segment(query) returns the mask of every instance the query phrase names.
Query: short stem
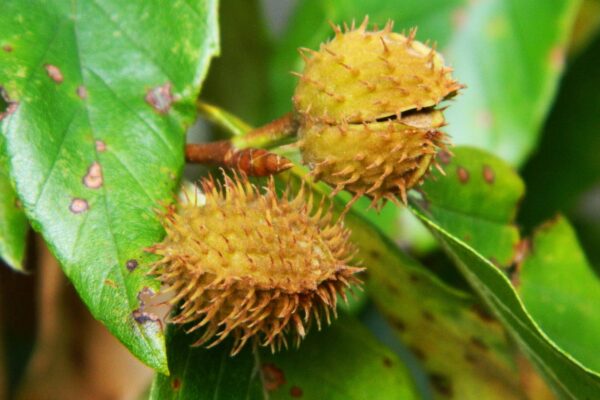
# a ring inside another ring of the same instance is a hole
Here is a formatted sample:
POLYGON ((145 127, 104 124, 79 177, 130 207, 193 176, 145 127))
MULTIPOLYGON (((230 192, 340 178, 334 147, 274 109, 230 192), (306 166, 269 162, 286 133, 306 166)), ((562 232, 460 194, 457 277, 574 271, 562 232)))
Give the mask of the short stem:
POLYGON ((244 135, 232 138, 232 142, 236 148, 267 148, 295 134, 297 129, 297 123, 292 113, 288 113, 283 116, 259 128, 252 130, 244 135))
POLYGON ((279 145, 283 140, 296 134, 297 124, 291 112, 255 130, 246 129, 247 125, 236 117, 214 106, 198 101, 197 106, 200 113, 223 128, 235 137, 230 140, 224 140, 207 143, 195 144, 186 144, 185 153, 186 161, 190 163, 213 165, 237 169, 251 176, 265 176, 279 173, 292 167, 293 163, 285 158, 263 149, 279 145))
POLYGON ((230 141, 226 140, 208 143, 196 144, 186 144, 185 153, 186 161, 191 163, 215 165, 223 165, 227 154, 233 147, 230 141))

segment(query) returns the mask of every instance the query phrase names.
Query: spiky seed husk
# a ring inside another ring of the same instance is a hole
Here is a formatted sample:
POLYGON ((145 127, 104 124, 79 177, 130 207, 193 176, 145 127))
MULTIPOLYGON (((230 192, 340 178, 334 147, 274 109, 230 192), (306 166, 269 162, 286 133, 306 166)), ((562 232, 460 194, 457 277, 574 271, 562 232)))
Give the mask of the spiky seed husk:
POLYGON ((349 231, 342 226, 340 221, 333 223, 331 214, 319 206, 313 214, 312 199, 306 202, 303 189, 291 200, 286 193, 281 197, 277 196, 272 178, 263 193, 245 178, 225 178, 225 187, 206 179, 200 183, 206 202, 202 205, 193 202, 180 204, 176 213, 172 208, 166 215, 163 222, 166 232, 166 238, 149 250, 163 257, 154 266, 152 272, 175 294, 171 303, 181 305, 171 322, 178 324, 190 324, 189 332, 204 328, 203 334, 194 345, 214 346, 230 335, 234 340, 232 354, 236 354, 253 337, 263 346, 270 346, 273 351, 287 345, 289 339, 298 345, 314 321, 320 329, 323 316, 328 323, 336 313, 337 294, 345 298, 345 291, 352 283, 360 283, 355 274, 363 269, 347 265, 354 254, 348 241, 349 231))
POLYGON ((296 112, 303 118, 307 118, 317 122, 336 124, 341 121, 349 123, 362 123, 400 114, 408 110, 418 110, 436 105, 446 98, 455 94, 462 86, 452 78, 450 68, 445 67, 443 57, 433 49, 415 40, 413 31, 407 36, 392 32, 391 22, 381 31, 367 31, 367 18, 362 25, 354 30, 344 33, 337 29, 335 36, 330 42, 321 44, 319 51, 301 50, 304 55, 305 65, 303 73, 299 75, 299 80, 293 99, 296 112))
POLYGON ((367 129, 362 125, 335 126, 320 124, 303 125, 300 129, 301 147, 305 163, 309 165, 315 178, 324 180, 335 187, 333 194, 345 189, 355 194, 354 201, 365 194, 372 199, 372 206, 379 207, 381 198, 396 202, 399 197, 405 204, 407 200, 407 190, 421 181, 439 147, 444 146, 445 135, 441 131, 420 129, 393 120, 369 124, 367 129))
POLYGON ((336 187, 332 194, 344 189, 356 194, 347 208, 363 194, 373 198, 372 205, 381 206, 380 199, 396 201, 398 197, 406 203, 407 191, 421 181, 435 160, 436 151, 449 141, 439 129, 445 124, 442 111, 434 108, 442 101, 454 95, 462 86, 450 76, 451 69, 445 67, 443 57, 432 48, 414 40, 415 29, 407 36, 391 32, 392 24, 388 23, 383 30, 373 32, 367 31, 368 18, 360 26, 344 32, 334 26, 335 36, 330 42, 322 44, 319 51, 301 49, 305 64, 293 98, 301 139, 301 149, 304 163, 310 165, 313 175, 336 187))

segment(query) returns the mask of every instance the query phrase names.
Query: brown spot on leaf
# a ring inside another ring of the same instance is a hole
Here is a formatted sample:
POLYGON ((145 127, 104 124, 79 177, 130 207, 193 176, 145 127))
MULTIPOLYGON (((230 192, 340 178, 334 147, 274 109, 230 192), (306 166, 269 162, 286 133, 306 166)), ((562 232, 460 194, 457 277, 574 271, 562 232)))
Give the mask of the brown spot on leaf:
POLYGON ((273 391, 277 389, 286 383, 284 372, 279 368, 275 365, 271 363, 266 363, 262 365, 262 371, 264 379, 264 383, 265 389, 269 391, 273 391))
POLYGON ((424 361, 426 357, 424 352, 418 347, 414 345, 410 346, 409 345, 409 349, 415 356, 417 358, 421 361, 424 361))
POLYGON ((476 337, 471 337, 470 340, 471 344, 481 350, 486 351, 488 350, 488 345, 486 344, 480 339, 476 337))
POLYGON ((450 380, 447 376, 437 373, 430 373, 429 376, 430 381, 434 389, 441 394, 450 397, 453 395, 452 385, 450 380))
POLYGON ((181 386, 181 381, 179 378, 175 378, 171 380, 171 386, 174 391, 179 390, 181 386))
POLYGON ((514 254, 512 260, 512 267, 509 271, 509 276, 510 280, 514 287, 520 287, 520 273, 522 266, 522 264, 528 255, 531 251, 532 244, 529 238, 526 238, 519 241, 516 245, 514 249, 514 254))
POLYGON ((495 174, 493 169, 488 165, 484 165, 483 168, 483 177, 485 181, 489 184, 493 184, 495 180, 495 174))
POLYGON ((87 99, 88 95, 88 93, 86 87, 82 85, 81 85, 77 87, 76 92, 79 98, 80 97, 82 99, 87 99))
POLYGON ((469 172, 464 168, 459 166, 458 168, 457 166, 457 175, 460 182, 463 183, 463 184, 468 182, 469 178, 469 172))
POLYGON ((303 392, 301 388, 297 386, 294 386, 290 388, 290 395, 295 398, 298 398, 303 396, 303 392))
POLYGON ((465 351, 464 357, 467 362, 474 364, 477 362, 477 357, 473 354, 471 352, 467 351, 466 353, 465 351))
POLYGON ((159 318, 155 315, 154 314, 143 311, 141 309, 137 309, 133 311, 132 315, 135 321, 138 323, 142 324, 148 322, 160 322, 159 318))
POLYGON ((157 112, 160 114, 166 114, 170 109, 174 99, 172 92, 172 87, 171 83, 167 83, 163 85, 150 89, 149 89, 145 97, 145 101, 157 112))
POLYGON ((7 107, 5 111, 1 113, 0 114, 0 121, 1 121, 6 117, 12 114, 17 110, 19 103, 17 102, 9 102, 7 107))
POLYGON ((377 250, 370 250, 369 253, 369 255, 375 259, 379 259, 381 255, 380 254, 377 250))
POLYGON ((451 153, 445 150, 442 150, 438 152, 437 157, 442 164, 446 165, 450 163, 452 158, 451 153))
POLYGON ((384 357, 383 360, 383 365, 388 368, 392 367, 393 363, 391 359, 387 357, 384 357))
POLYGON ((138 261, 134 259, 131 259, 126 262, 126 267, 130 272, 134 270, 138 267, 138 261))
POLYGON ((12 101, 9 96, 5 89, 1 86, 0 87, 0 95, 4 101, 7 105, 6 109, 4 111, 0 112, 0 120, 1 122, 4 118, 13 113, 17 110, 18 106, 18 102, 12 101))
POLYGON ((6 44, 2 46, 3 51, 7 52, 8 53, 12 52, 14 49, 11 45, 7 44, 6 44))
POLYGON ((550 51, 549 59, 551 67, 556 71, 560 71, 564 67, 565 59, 565 49, 563 45, 559 45, 555 47, 550 51))
POLYGON ((50 64, 46 64, 44 67, 48 75, 52 80, 58 84, 62 83, 64 79, 63 75, 61 71, 57 66, 50 64))
POLYGON ((103 183, 102 170, 101 166, 98 162, 94 162, 88 169, 86 174, 83 179, 83 183, 89 188, 94 189, 100 188, 103 183))
POLYGON ((430 312, 426 310, 423 310, 422 313, 423 318, 428 321, 432 322, 436 320, 435 319, 434 315, 430 312))
POLYGON ((140 309, 144 309, 146 303, 150 301, 155 294, 155 292, 151 289, 146 286, 137 294, 137 298, 140 305, 140 309))
POLYGON ((400 294, 400 290, 398 286, 390 282, 386 282, 385 285, 388 291, 392 294, 396 296, 399 296, 400 294))
POLYGON ((483 308, 483 306, 479 304, 474 304, 471 308, 476 315, 482 320, 485 322, 494 322, 495 320, 493 316, 494 315, 491 315, 487 309, 483 308))
POLYGON ((104 141, 100 140, 96 140, 95 143, 95 145, 96 151, 100 152, 104 152, 106 149, 106 145, 104 141))
POLYGON ((404 332, 406 329, 406 325, 403 321, 396 317, 390 319, 392 326, 400 332, 404 332))
POLYGON ((410 274, 409 276, 409 280, 414 283, 419 282, 420 278, 416 275, 414 274, 410 274))
POLYGON ((78 198, 74 198, 71 202, 69 208, 70 211, 75 214, 79 214, 87 211, 89 208, 88 202, 84 199, 78 198))
POLYGON ((519 241, 515 246, 514 251, 514 255, 512 261, 515 264, 520 265, 525 259, 531 250, 531 242, 529 238, 526 238, 519 241))
POLYGON ((117 285, 113 280, 109 279, 105 279, 105 282, 104 280, 105 285, 110 286, 114 288, 118 287, 117 286, 117 285))

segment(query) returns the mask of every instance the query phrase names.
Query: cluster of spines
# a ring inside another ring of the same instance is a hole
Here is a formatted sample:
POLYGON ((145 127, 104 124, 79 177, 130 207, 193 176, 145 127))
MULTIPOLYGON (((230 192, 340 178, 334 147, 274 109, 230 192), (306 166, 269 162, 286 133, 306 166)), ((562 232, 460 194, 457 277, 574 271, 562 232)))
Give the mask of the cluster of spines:
MULTIPOLYGON (((361 197, 366 195, 371 198, 370 208, 380 209, 388 199, 399 206, 398 196, 405 206, 407 202, 407 190, 421 183, 425 177, 430 165, 435 166, 440 172, 444 173, 434 157, 440 148, 446 149, 447 141, 446 135, 437 130, 426 131, 415 129, 407 129, 401 133, 407 139, 401 142, 394 140, 393 135, 398 135, 396 123, 389 120, 387 130, 381 131, 369 130, 370 134, 378 135, 383 143, 390 143, 391 147, 386 151, 369 158, 365 152, 359 151, 346 161, 356 162, 357 166, 345 161, 346 167, 330 174, 328 181, 335 186, 330 196, 334 196, 342 190, 348 190, 355 195, 347 202, 346 211, 361 197)), ((333 166, 341 160, 325 159, 311 165, 312 174, 317 180, 333 166)), ((338 129, 340 135, 348 135, 348 129, 338 129)), ((314 134, 320 135, 327 134, 318 131, 314 134)))
MULTIPOLYGON (((440 90, 437 94, 423 77, 416 74, 405 74, 406 80, 402 80, 392 74, 398 68, 390 59, 391 50, 384 37, 392 33, 393 23, 389 20, 383 30, 376 32, 381 46, 377 60, 382 63, 382 70, 388 73, 380 75, 376 81, 369 80, 357 67, 352 65, 340 54, 331 49, 329 43, 322 44, 319 51, 300 47, 299 52, 306 65, 317 62, 340 65, 340 74, 345 72, 355 81, 364 87, 363 95, 367 96, 382 90, 393 90, 394 97, 409 97, 410 107, 391 108, 393 101, 384 99, 377 95, 370 103, 373 109, 381 112, 375 118, 372 111, 366 116, 362 110, 353 110, 342 116, 341 121, 339 115, 335 116, 329 115, 327 108, 315 113, 311 102, 302 102, 297 92, 293 99, 300 117, 308 120, 312 123, 337 124, 341 122, 354 123, 366 121, 371 122, 378 118, 393 115, 400 119, 403 112, 407 110, 418 110, 435 105, 445 98, 451 96, 464 86, 449 78, 452 68, 443 65, 440 61, 434 45, 427 52, 426 61, 429 66, 429 73, 430 77, 440 90), (415 88, 419 89, 415 94, 415 88)), ((292 72, 302 82, 315 88, 317 92, 329 97, 336 103, 342 103, 349 101, 348 88, 339 89, 328 85, 326 79, 319 79, 312 77, 310 73, 302 73, 292 72)), ((345 35, 351 32, 361 33, 362 40, 367 41, 373 40, 374 36, 366 31, 368 24, 368 17, 366 17, 358 28, 345 26, 346 33, 338 26, 331 24, 337 40, 342 40, 345 35)), ((415 27, 407 34, 395 35, 393 39, 403 39, 406 47, 415 48, 423 48, 427 46, 415 41, 416 31, 415 27)), ((357 95, 352 93, 352 98, 357 95)))
MULTIPOLYGON (((291 239, 313 245, 312 240, 322 243, 330 254, 330 264, 314 266, 309 263, 318 258, 313 254, 305 253, 304 277, 299 282, 293 274, 284 279, 261 276, 261 270, 298 269, 299 265, 286 264, 285 257, 280 259, 277 252, 271 252, 260 260, 272 264, 266 267, 246 253, 248 269, 243 275, 226 275, 230 257, 236 250, 225 236, 222 249, 209 244, 203 233, 210 235, 201 220, 185 221, 189 216, 176 212, 173 207, 168 209, 164 224, 167 231, 167 239, 150 250, 164 257, 154 265, 152 273, 157 275, 175 294, 171 301, 172 305, 181 303, 180 311, 171 318, 172 323, 189 325, 188 333, 204 328, 202 335, 194 345, 215 346, 229 336, 233 337, 232 355, 238 353, 248 340, 255 338, 260 345, 269 346, 274 351, 288 345, 288 337, 298 345, 314 321, 320 330, 322 316, 329 324, 336 311, 337 295, 346 300, 345 290, 360 280, 354 275, 362 269, 346 265, 353 256, 348 241, 349 231, 338 224, 330 224, 332 214, 321 207, 312 215, 312 201, 305 203, 305 191, 301 189, 295 198, 288 200, 287 195, 277 197, 272 179, 263 194, 245 179, 226 179, 225 188, 211 180, 204 180, 201 185, 206 201, 202 207, 208 207, 207 212, 221 212, 217 218, 225 220, 233 213, 243 213, 250 202, 259 202, 258 208, 264 211, 264 220, 268 225, 280 223, 277 219, 291 217, 299 219, 298 223, 314 227, 313 232, 296 232, 297 236, 308 235, 291 239), (202 261, 210 255, 221 258, 221 272, 217 269, 206 268, 202 261), (310 237, 317 231, 320 237, 310 237)), ((262 240, 260 229, 246 231, 248 241, 262 240)), ((180 207, 199 207, 195 204, 181 204, 180 207)), ((327 261, 322 257, 319 262, 327 261)))

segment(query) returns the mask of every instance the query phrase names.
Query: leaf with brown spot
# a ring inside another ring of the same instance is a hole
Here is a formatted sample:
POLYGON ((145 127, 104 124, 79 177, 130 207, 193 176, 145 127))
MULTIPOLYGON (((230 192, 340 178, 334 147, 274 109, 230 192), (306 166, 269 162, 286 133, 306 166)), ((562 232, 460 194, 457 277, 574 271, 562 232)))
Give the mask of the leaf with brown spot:
POLYGON ((472 185, 465 185, 462 193, 459 187, 441 181, 426 184, 424 189, 431 203, 427 209, 421 207, 415 198, 411 209, 432 232, 466 279, 519 345, 523 352, 560 397, 578 399, 591 399, 600 397, 600 375, 594 357, 597 347, 598 334, 594 311, 587 310, 586 304, 593 304, 597 293, 598 281, 582 271, 584 265, 573 250, 573 238, 562 232, 564 236, 554 243, 557 237, 546 236, 543 254, 537 253, 534 261, 526 256, 523 266, 531 262, 539 275, 528 282, 529 287, 525 293, 528 297, 520 297, 505 273, 491 262, 488 249, 495 245, 508 253, 508 241, 501 241, 497 230, 508 224, 515 212, 515 187, 523 187, 520 179, 511 171, 509 166, 496 158, 479 150, 461 148, 456 152, 461 164, 471 159, 492 167, 496 173, 494 185, 489 185, 480 174, 481 185, 477 192, 469 189, 472 185), (586 282, 585 286, 567 285, 567 278, 550 273, 538 273, 555 264, 573 264, 574 270, 586 282), (460 206, 459 199, 463 205, 459 210, 468 209, 468 213, 456 212, 448 205, 460 206), (470 233, 474 241, 466 244, 462 239, 465 233, 470 233), (481 220, 493 223, 487 226, 495 229, 482 229, 481 220), (430 211, 434 203, 438 203, 439 210, 430 211), (548 312, 549 303, 555 312, 548 312), (581 331, 572 327, 582 325, 581 331), (585 340, 580 339, 579 334, 585 335, 585 340), (545 300, 549 292, 554 294, 545 300))
POLYGON ((477 302, 468 294, 446 286, 416 261, 407 256, 364 221, 360 220, 351 213, 346 218, 346 223, 353 228, 353 238, 360 248, 359 256, 368 268, 367 288, 371 297, 390 325, 395 334, 413 353, 421 362, 428 375, 434 399, 525 399, 514 357, 515 349, 507 339, 504 329, 495 320, 483 320, 473 309, 477 302), (471 338, 476 338, 477 344, 472 343, 471 338), (479 344, 484 342, 487 349, 479 344))
POLYGON ((169 364, 170 376, 157 373, 152 384, 149 400, 202 399, 229 400, 230 399, 269 400, 263 388, 260 372, 255 358, 252 353, 251 346, 246 346, 235 358, 229 355, 231 344, 226 342, 212 349, 200 347, 190 347, 197 338, 192 335, 185 333, 182 328, 171 325, 167 330, 167 346, 169 354, 169 364))
POLYGON ((394 352, 377 341, 369 331, 356 320, 347 316, 342 316, 331 325, 320 332, 314 330, 309 333, 299 349, 291 349, 273 354, 267 351, 261 351, 261 362, 275 365, 285 374, 285 382, 268 393, 271 400, 283 400, 291 398, 341 400, 358 400, 375 398, 412 400, 419 398, 407 368, 394 352))
MULTIPOLYGON (((383 27, 387 20, 394 20, 397 32, 418 25, 417 40, 430 40, 437 43, 448 64, 453 67, 456 79, 467 85, 458 100, 449 102, 445 114, 449 124, 444 130, 450 135, 454 143, 478 146, 519 165, 532 153, 540 135, 540 128, 551 103, 562 72, 551 66, 550 57, 554 49, 565 45, 575 21, 579 0, 557 0, 552 2, 512 0, 469 1, 465 0, 368 0, 299 0, 289 20, 289 24, 274 46, 274 55, 270 60, 269 88, 272 95, 267 110, 271 119, 288 111, 297 80, 286 78, 289 70, 300 71, 303 65, 302 57, 296 50, 299 45, 314 49, 334 35, 327 21, 339 24, 369 15, 371 22, 383 27)), ((597 115, 597 90, 590 90, 587 96, 580 96, 597 81, 596 61, 582 77, 583 86, 577 90, 570 104, 560 104, 566 115, 583 117, 563 119, 578 127, 557 128, 557 132, 579 132, 580 121, 597 115), (584 107, 587 112, 577 112, 584 107)), ((403 212, 391 205, 382 209, 382 214, 368 213, 364 214, 389 235, 396 238, 408 228, 397 221, 403 212)), ((409 243, 429 248, 433 245, 431 237, 411 228, 403 239, 409 243)), ((537 168, 551 194, 555 187, 543 168, 537 168)), ((553 159, 550 166, 558 173, 567 175, 570 168, 561 168, 561 164, 553 159)), ((359 208, 366 209, 369 201, 358 202, 359 208)), ((593 133, 598 132, 597 125, 589 124, 593 133)), ((588 162, 598 164, 592 155, 588 162)), ((478 170, 471 173, 482 176, 478 170)), ((599 134, 589 140, 597 140, 599 134)))
POLYGON ((143 287, 157 288, 157 282, 145 275, 148 259, 143 250, 162 238, 163 231, 153 211, 159 203, 171 199, 184 162, 182 152, 186 129, 195 119, 195 102, 211 59, 218 51, 217 0, 174 0, 166 7, 159 1, 84 0, 73 3, 61 1, 31 2, 10 0, 2 3, 0 18, 0 43, 10 43, 14 51, 0 51, 0 82, 18 107, 1 121, 0 129, 5 138, 9 169, 25 211, 60 260, 63 269, 92 313, 139 358, 153 368, 166 372, 167 366, 163 333, 148 314, 133 315, 138 306, 136 296, 143 287), (163 88, 155 96, 160 114, 144 98, 151 88, 163 88), (138 260, 140 267, 130 272, 125 264, 132 259, 138 260), (116 287, 104 283, 113 281, 116 287))
POLYGON ((463 239, 489 259, 494 259, 501 267, 508 267, 513 261, 520 238, 519 232, 513 221, 516 214, 516 206, 524 194, 524 185, 514 170, 503 161, 481 150, 465 147, 457 147, 453 149, 454 156, 444 168, 449 175, 445 177, 438 171, 431 172, 434 178, 428 180, 421 186, 422 200, 414 200, 416 204, 422 212, 437 220, 440 225, 463 239), (489 182, 491 175, 495 184, 489 182))

